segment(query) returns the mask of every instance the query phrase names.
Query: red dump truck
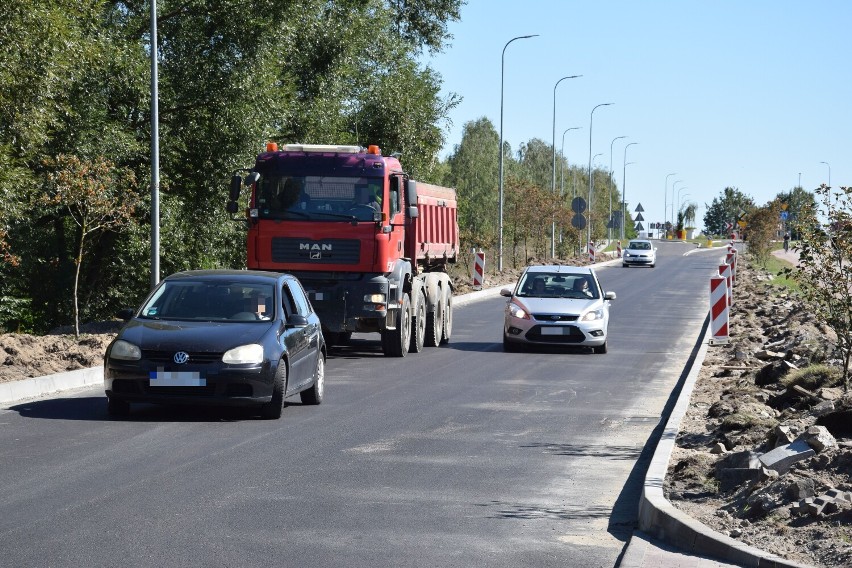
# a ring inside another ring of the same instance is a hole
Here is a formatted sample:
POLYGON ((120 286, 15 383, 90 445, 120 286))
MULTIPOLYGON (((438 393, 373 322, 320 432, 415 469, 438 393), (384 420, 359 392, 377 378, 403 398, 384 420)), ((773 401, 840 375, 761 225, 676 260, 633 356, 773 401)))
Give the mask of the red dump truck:
POLYGON ((435 346, 449 341, 452 329, 453 289, 445 268, 459 257, 456 190, 410 180, 396 156, 382 156, 378 147, 291 144, 280 147, 270 142, 251 169, 238 171, 232 179, 227 210, 232 214, 238 213, 243 184, 251 189, 246 215, 247 227, 247 268, 292 273, 302 282, 320 319, 328 343, 345 343, 353 332, 380 332, 384 355, 404 357, 409 351, 418 352, 426 345, 435 346))

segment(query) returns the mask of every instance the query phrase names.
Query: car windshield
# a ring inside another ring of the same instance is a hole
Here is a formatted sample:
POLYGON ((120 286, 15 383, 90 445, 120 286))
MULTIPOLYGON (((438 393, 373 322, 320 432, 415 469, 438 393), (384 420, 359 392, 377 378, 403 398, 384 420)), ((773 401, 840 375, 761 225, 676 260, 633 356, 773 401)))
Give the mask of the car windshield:
POLYGON ((636 241, 631 241, 628 246, 629 249, 638 250, 651 250, 652 247, 650 242, 636 241))
POLYGON ((383 179, 379 178, 314 175, 303 176, 270 175, 261 178, 258 183, 255 205, 260 219, 328 220, 333 219, 367 221, 374 221, 381 210, 383 179))
POLYGON ((600 294, 594 279, 590 274, 527 272, 522 276, 518 286, 516 295, 520 297, 541 298, 559 298, 592 299, 600 298, 600 294))
POLYGON ((269 320, 274 314, 274 288, 272 284, 222 280, 181 280, 165 280, 140 311, 140 317, 145 319, 168 320, 239 321, 254 321, 269 320))

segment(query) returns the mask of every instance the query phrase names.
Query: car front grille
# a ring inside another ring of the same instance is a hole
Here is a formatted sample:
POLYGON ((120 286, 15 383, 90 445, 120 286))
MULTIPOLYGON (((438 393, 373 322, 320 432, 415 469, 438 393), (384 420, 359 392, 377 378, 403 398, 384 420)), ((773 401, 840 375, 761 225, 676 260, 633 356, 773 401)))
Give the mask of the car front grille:
POLYGON ((533 318, 538 321, 564 322, 569 321, 576 321, 580 317, 576 315, 558 314, 532 314, 533 318))
MULTIPOLYGON (((147 350, 142 352, 142 358, 147 360, 155 364, 167 364, 171 365, 175 364, 173 358, 178 351, 161 351, 147 350)), ((186 352, 189 357, 186 363, 191 364, 207 364, 220 362, 224 353, 218 352, 186 352)))

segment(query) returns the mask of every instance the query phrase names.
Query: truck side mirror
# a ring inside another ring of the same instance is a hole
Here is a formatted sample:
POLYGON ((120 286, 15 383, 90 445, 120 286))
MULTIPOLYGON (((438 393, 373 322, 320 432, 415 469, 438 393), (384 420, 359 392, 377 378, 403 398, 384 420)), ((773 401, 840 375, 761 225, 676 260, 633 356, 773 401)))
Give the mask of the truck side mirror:
POLYGON ((416 181, 412 180, 407 180, 405 189, 406 191, 406 202, 408 206, 408 218, 418 218, 417 201, 417 188, 416 181))
POLYGON ((257 172, 250 172, 247 176, 244 182, 247 187, 253 185, 258 182, 260 178, 260 174, 257 172))
POLYGON ((242 179, 238 174, 232 177, 229 190, 229 199, 234 202, 238 200, 240 196, 242 183, 242 179))

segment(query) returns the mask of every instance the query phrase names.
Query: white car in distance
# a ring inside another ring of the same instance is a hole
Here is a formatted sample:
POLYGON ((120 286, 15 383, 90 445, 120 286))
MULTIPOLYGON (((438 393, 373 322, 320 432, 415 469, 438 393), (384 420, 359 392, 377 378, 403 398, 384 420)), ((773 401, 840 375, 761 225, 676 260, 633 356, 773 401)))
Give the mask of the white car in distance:
POLYGON ((656 248, 650 240, 634 239, 629 241, 627 247, 623 250, 622 257, 622 267, 628 267, 632 265, 639 266, 648 266, 654 268, 656 264, 656 248))

